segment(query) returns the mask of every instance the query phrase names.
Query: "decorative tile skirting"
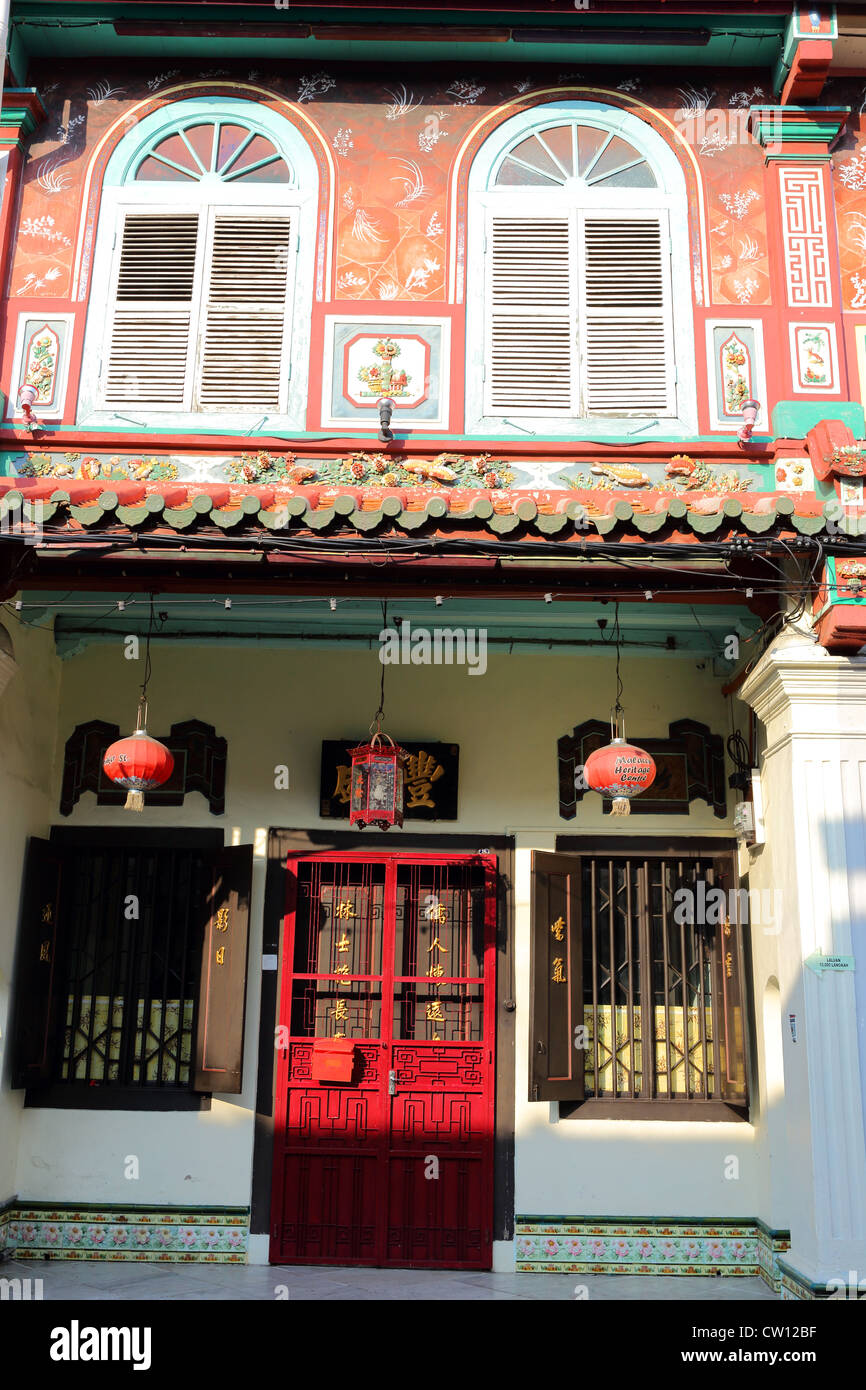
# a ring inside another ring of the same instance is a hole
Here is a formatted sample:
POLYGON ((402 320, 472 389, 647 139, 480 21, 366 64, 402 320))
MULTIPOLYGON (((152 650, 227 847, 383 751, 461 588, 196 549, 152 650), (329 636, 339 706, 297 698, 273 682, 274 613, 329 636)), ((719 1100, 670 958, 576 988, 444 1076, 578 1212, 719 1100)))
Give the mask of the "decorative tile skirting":
POLYGON ((776 1253, 790 1246, 789 1233, 772 1231, 754 1219, 712 1221, 651 1218, 516 1217, 516 1268, 517 1272, 626 1274, 760 1276, 775 1290, 780 1289, 776 1253))
POLYGON ((65 1205, 29 1204, 18 1201, 10 1211, 6 1226, 7 1249, 18 1259, 56 1258, 67 1260, 96 1260, 161 1262, 246 1263, 249 1232, 249 1208, 227 1208, 217 1207, 183 1208, 138 1206, 122 1208, 65 1205))
POLYGON ((864 1297, 860 1290, 855 1272, 851 1270, 848 1283, 838 1278, 821 1284, 814 1283, 785 1261, 779 1261, 781 1289, 781 1297, 783 1301, 816 1301, 845 1299, 861 1301, 864 1297))
POLYGON ((0 1205, 0 1260, 8 1258, 10 1253, 7 1246, 9 1224, 12 1219, 16 1204, 16 1198, 12 1197, 0 1205))

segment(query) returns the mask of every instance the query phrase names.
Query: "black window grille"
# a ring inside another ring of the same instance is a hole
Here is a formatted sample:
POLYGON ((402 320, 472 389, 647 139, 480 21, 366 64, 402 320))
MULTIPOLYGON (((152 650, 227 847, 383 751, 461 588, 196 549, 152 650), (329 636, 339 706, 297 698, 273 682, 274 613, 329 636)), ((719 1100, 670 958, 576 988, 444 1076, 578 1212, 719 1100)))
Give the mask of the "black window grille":
POLYGON ((64 925, 62 948, 59 954, 61 1037, 55 1081, 74 1085, 189 1088, 203 935, 211 888, 210 861, 203 851, 184 848, 78 848, 64 857, 60 919, 64 925))

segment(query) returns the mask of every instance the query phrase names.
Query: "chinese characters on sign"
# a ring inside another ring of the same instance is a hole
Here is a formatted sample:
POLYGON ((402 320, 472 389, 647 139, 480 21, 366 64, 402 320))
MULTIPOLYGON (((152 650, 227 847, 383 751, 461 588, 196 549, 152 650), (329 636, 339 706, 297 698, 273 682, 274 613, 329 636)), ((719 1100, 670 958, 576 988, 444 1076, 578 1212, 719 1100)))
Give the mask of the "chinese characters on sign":
MULTIPOLYGON (((441 978, 445 972, 440 959, 441 954, 448 954, 448 950, 443 945, 437 934, 427 949, 429 954, 434 955, 427 973, 428 977, 441 978)), ((436 999, 426 1003, 426 1020, 435 1024, 446 1021, 440 1000, 436 999)), ((445 918, 437 913, 435 917, 430 916, 432 921, 444 922, 445 918)), ((433 1031, 432 1041, 441 1041, 441 1036, 438 1031, 433 1031)), ((442 907, 444 912, 444 905, 436 903, 436 907, 442 907)), ((438 990, 438 984, 433 984, 433 988, 438 990)))
MULTIPOLYGON (((451 744, 406 742, 401 740, 401 746, 406 750, 404 820, 457 820, 458 763, 459 747, 451 744)), ((320 791, 320 815, 328 819, 348 819, 351 781, 351 759, 348 750, 357 744, 358 740, 323 740, 320 791)))

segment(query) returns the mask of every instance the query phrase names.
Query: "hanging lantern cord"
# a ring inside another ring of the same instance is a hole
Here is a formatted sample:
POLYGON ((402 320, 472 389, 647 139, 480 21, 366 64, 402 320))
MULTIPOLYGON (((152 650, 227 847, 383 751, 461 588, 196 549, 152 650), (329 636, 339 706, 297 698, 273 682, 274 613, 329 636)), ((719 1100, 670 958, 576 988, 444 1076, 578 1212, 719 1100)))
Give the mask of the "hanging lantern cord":
POLYGON ((621 634, 619 618, 619 601, 615 606, 614 637, 616 652, 616 701, 611 716, 611 724, 613 738, 624 737, 624 709, 621 703, 621 698, 623 691, 623 685, 620 672, 621 652, 621 634), (622 735, 620 735, 620 725, 622 721, 622 735))
MULTIPOLYGON (((380 696, 379 705, 370 728, 375 742, 381 737, 381 725, 384 718, 385 678, 385 663, 381 662, 380 696)), ((382 601, 382 625, 384 631, 387 627, 387 601, 382 601)))
POLYGON ((146 727, 147 705, 147 689, 151 675, 151 660, 150 649, 151 639, 154 623, 154 597, 151 593, 148 628, 147 632, 144 669, 144 677, 138 704, 137 731, 145 731, 146 727))

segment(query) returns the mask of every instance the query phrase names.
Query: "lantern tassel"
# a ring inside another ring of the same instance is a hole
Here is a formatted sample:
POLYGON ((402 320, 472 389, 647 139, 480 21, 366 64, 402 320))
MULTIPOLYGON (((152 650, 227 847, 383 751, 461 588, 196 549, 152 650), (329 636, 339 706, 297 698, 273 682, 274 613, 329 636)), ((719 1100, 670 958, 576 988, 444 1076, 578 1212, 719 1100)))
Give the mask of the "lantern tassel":
POLYGON ((618 816, 630 816, 630 799, 623 797, 615 797, 612 803, 611 814, 618 816))
POLYGON ((144 793, 140 790, 129 790, 126 799, 124 809, 139 812, 143 812, 145 804, 144 793))

